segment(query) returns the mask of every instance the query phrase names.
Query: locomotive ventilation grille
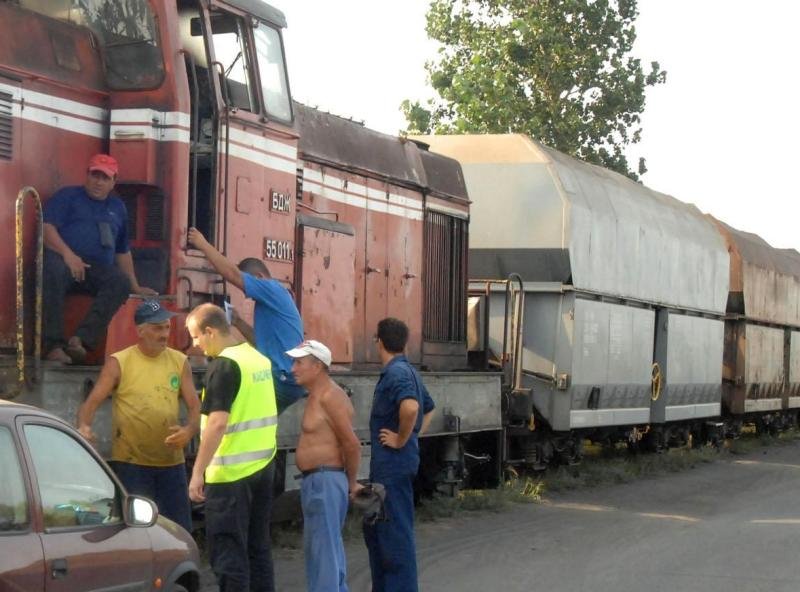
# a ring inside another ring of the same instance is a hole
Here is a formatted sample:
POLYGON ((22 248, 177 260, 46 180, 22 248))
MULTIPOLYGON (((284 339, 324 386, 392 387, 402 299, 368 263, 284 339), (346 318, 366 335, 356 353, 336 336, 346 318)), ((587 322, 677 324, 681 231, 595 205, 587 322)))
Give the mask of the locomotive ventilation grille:
POLYGON ((427 211, 425 215, 426 252, 424 289, 425 313, 423 328, 423 336, 425 340, 443 342, 456 342, 465 341, 466 335, 467 221, 436 212, 427 211))
POLYGON ((145 226, 145 240, 160 241, 164 239, 164 231, 165 213, 164 208, 165 202, 164 195, 159 192, 155 192, 147 195, 147 206, 145 226))
POLYGON ((12 156, 13 136, 12 138, 13 130, 12 107, 13 95, 0 91, 0 159, 5 160, 11 160, 12 156))

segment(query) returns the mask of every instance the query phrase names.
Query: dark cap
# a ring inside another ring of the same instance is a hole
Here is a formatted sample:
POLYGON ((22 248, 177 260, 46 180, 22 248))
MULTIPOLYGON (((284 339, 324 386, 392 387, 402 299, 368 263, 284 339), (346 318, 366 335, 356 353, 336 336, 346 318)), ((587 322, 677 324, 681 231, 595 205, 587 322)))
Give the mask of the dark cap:
POLYGON ((151 323, 160 323, 173 317, 175 314, 163 308, 157 300, 146 300, 137 307, 134 318, 136 325, 151 323))

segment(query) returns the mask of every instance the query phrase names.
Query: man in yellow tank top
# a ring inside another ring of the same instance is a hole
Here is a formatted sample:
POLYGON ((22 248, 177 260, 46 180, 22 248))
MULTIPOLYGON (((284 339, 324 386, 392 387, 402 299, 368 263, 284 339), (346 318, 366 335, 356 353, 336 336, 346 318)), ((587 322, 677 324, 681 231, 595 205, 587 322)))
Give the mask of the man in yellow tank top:
POLYGON ((194 345, 214 359, 208 365, 202 399, 202 432, 189 486, 189 495, 193 501, 205 501, 205 523, 209 558, 221 592, 235 591, 274 592, 274 580, 269 531, 277 438, 278 412, 270 360, 246 342, 241 343, 231 332, 223 310, 212 304, 201 304, 188 315, 186 324, 194 345))
POLYGON ((129 492, 149 497, 155 501, 161 514, 191 531, 191 511, 187 491, 187 479, 183 449, 199 429, 200 406, 187 358, 183 353, 167 347, 172 313, 161 307, 156 300, 141 303, 135 314, 138 337, 137 344, 115 353, 107 360, 94 387, 78 412, 78 430, 90 441, 95 439, 91 427, 97 407, 115 390, 112 402, 112 467, 129 492), (185 402, 187 410, 187 425, 179 425, 179 397, 185 402))

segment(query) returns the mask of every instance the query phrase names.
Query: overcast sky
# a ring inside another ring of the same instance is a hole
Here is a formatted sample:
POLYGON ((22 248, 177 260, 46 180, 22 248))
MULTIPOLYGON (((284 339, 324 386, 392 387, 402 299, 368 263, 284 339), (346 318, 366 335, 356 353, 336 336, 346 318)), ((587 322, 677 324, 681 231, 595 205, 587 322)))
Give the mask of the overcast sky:
MULTIPOLYGON (((630 151, 631 163, 645 155, 649 171, 643 179, 648 186, 690 203, 738 228, 757 233, 775 246, 800 249, 797 178, 800 167, 795 161, 800 134, 795 105, 800 95, 800 35, 796 32, 800 19, 800 3, 790 0, 762 0, 759 4, 742 0, 639 0, 638 39, 635 54, 646 62, 656 60, 668 71, 666 84, 649 90, 643 120, 643 141, 630 151)), ((398 107, 403 98, 425 99, 431 96, 424 69, 425 61, 435 56, 435 47, 424 32, 428 0, 272 0, 287 15, 286 48, 293 95, 302 102, 365 122, 370 127, 393 135, 406 126, 398 107)))

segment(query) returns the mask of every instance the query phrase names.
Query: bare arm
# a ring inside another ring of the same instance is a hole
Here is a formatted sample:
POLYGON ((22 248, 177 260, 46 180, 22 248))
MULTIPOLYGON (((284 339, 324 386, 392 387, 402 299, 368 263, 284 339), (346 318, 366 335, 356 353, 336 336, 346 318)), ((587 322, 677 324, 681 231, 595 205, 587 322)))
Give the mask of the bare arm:
POLYGON ((199 431, 200 415, 200 402, 195 389, 191 372, 191 368, 187 360, 184 364, 181 379, 181 383, 180 392, 187 409, 187 423, 185 426, 175 425, 168 428, 171 433, 165 440, 166 445, 174 448, 183 449, 195 434, 199 431))
POLYGON ((62 238, 54 225, 47 223, 43 223, 43 235, 44 245, 49 249, 61 255, 72 275, 77 281, 83 281, 85 277, 85 269, 89 267, 78 255, 74 253, 62 238))
POLYGON ((253 327, 246 322, 234 312, 232 320, 234 326, 251 345, 255 346, 255 338, 254 331, 253 327))
POLYGON ((97 409, 100 405, 111 393, 118 385, 121 373, 119 363, 114 357, 110 357, 103 367, 97 381, 86 399, 80 407, 77 416, 77 426, 80 433, 88 440, 93 441, 95 438, 91 428, 94 417, 97 409))
POLYGON ((194 501, 201 501, 205 499, 204 490, 204 474, 223 438, 230 414, 223 411, 214 411, 208 415, 208 420, 201 436, 200 444, 193 468, 189 489, 189 496, 194 501))
POLYGON ((244 292, 244 282, 241 271, 235 265, 212 246, 203 235, 200 231, 195 228, 190 228, 188 232, 188 241, 204 254, 211 264, 224 279, 244 292))
POLYGON ((435 408, 427 413, 424 414, 420 430, 418 435, 421 436, 426 433, 428 429, 432 419, 435 412, 435 408))
POLYGON ((352 417, 354 412, 352 405, 346 395, 340 389, 334 389, 321 399, 322 406, 329 419, 334 432, 343 452, 343 458, 349 482, 349 490, 352 494, 359 488, 357 479, 361 453, 360 442, 353 429, 352 417))
POLYGON ((402 399, 399 408, 399 424, 397 434, 386 428, 380 430, 379 437, 381 444, 391 448, 399 449, 403 447, 409 439, 415 425, 419 408, 419 404, 417 400, 412 398, 402 399))

